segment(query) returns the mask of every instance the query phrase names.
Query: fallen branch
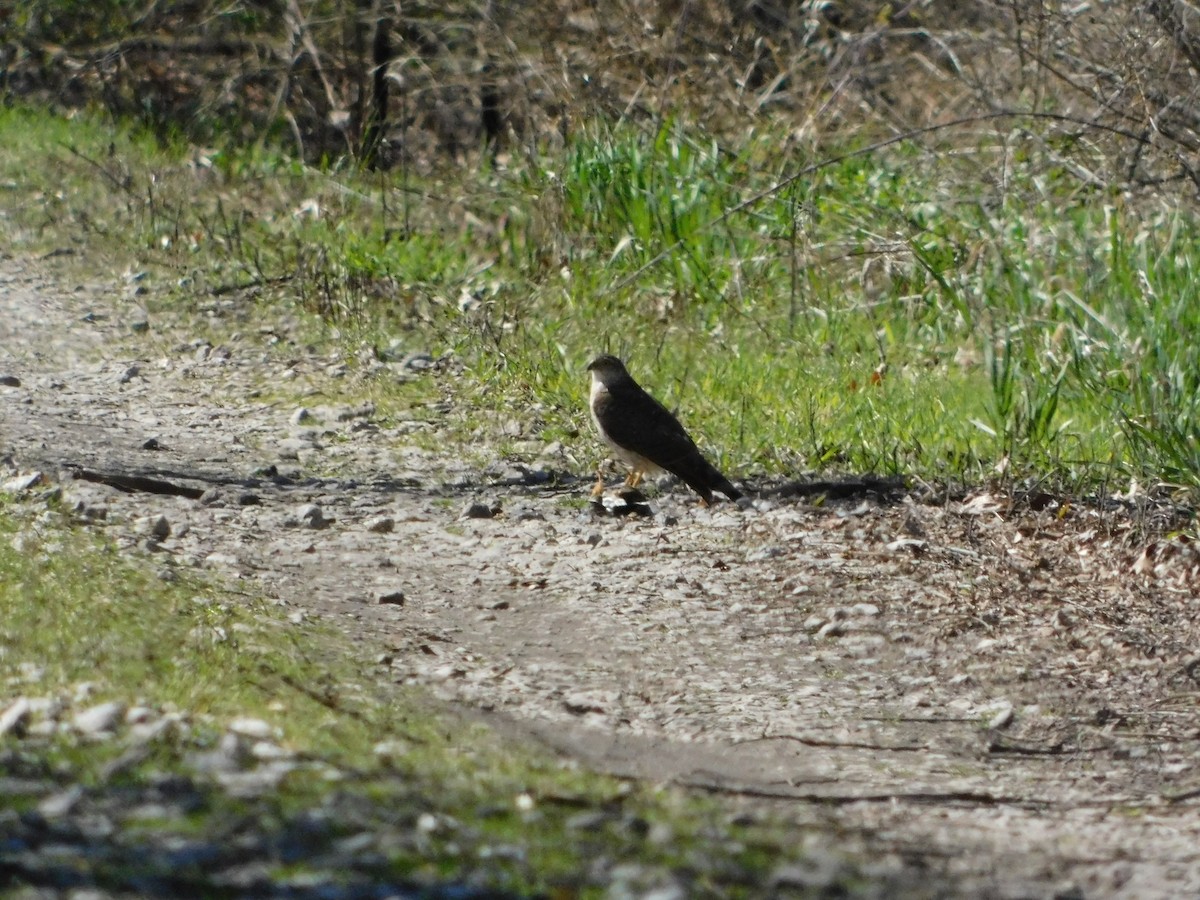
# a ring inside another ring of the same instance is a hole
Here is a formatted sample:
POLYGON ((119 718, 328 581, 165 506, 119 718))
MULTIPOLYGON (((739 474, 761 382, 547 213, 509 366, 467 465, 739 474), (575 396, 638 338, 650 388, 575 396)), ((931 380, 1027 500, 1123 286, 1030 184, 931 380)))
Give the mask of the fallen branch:
POLYGON ((1052 806, 1049 802, 1022 797, 993 794, 989 792, 968 790, 892 792, 852 795, 805 792, 764 786, 736 785, 689 775, 676 780, 679 785, 716 794, 725 794, 763 799, 790 800, 826 805, 847 805, 857 803, 915 803, 922 804, 957 803, 984 806, 1012 806, 1034 809, 1043 809, 1052 806))
POLYGON ((127 493, 143 492, 163 495, 180 496, 191 499, 199 499, 204 493, 203 489, 186 486, 148 477, 105 473, 83 468, 71 468, 72 475, 77 479, 105 485, 127 493))
POLYGON ((929 749, 925 744, 904 745, 880 745, 863 742, 826 740, 790 734, 775 734, 737 741, 737 745, 773 740, 780 740, 796 742, 806 746, 837 749, 858 749, 894 752, 914 752, 925 751, 929 749))

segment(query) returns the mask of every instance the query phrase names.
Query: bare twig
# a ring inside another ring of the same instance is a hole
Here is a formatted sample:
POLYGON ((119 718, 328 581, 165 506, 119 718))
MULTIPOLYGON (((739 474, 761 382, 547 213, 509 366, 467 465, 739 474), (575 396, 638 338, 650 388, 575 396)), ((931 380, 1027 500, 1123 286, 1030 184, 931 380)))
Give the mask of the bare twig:
POLYGON ((72 467, 71 471, 74 477, 82 480, 105 485, 127 493, 143 492, 163 495, 180 496, 190 499, 198 499, 204 494, 204 490, 148 477, 115 473, 106 473, 80 467, 72 467))

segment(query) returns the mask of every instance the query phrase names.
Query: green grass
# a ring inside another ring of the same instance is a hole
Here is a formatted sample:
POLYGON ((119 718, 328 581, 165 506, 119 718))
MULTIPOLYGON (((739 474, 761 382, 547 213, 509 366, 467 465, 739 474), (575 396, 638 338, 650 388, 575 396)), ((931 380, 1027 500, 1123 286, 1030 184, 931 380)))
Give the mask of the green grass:
MULTIPOLYGON (((7 774, 79 784, 116 820, 165 774, 189 772, 191 755, 210 750, 234 716, 259 716, 274 725, 302 765, 302 774, 282 780, 279 790, 247 801, 204 785, 184 817, 161 816, 126 826, 120 841, 91 843, 85 871, 94 883, 118 891, 168 878, 182 879, 190 890, 226 895, 207 881, 215 872, 172 865, 171 837, 209 841, 241 858, 219 836, 247 821, 282 847, 300 839, 314 846, 294 862, 282 855, 268 873, 277 882, 316 866, 335 840, 370 831, 388 851, 364 871, 373 878, 481 884, 524 893, 561 889, 564 896, 597 896, 607 877, 600 870, 625 860, 644 865, 647 876, 673 872, 692 882, 698 895, 731 896, 763 879, 770 867, 798 854, 789 833, 766 822, 737 826, 716 804, 675 792, 636 788, 566 766, 431 706, 431 702, 384 679, 346 638, 320 622, 291 623, 279 607, 186 574, 165 580, 150 570, 153 560, 129 561, 95 536, 75 528, 51 508, 36 504, 0 505, 0 710, 15 696, 59 698, 64 716, 107 699, 185 713, 186 730, 167 733, 114 775, 105 768, 131 748, 121 736, 98 742, 70 735, 0 737, 0 759, 7 774), (306 816, 336 814, 324 838, 305 836, 306 816), (587 809, 610 814, 596 826, 572 831, 568 821, 587 809), (447 823, 423 838, 421 815, 447 823), (648 842, 644 836, 657 823, 672 839, 648 842), (400 748, 382 757, 373 750, 383 741, 400 748), (335 781, 320 777, 329 768, 341 774, 335 781)), ((35 806, 39 795, 6 799, 19 810, 35 806)))
MULTIPOLYGON (((0 170, 10 185, 5 206, 31 247, 81 243, 117 268, 151 271, 152 302, 185 312, 218 296, 241 298, 249 316, 303 315, 314 340, 383 346, 392 341, 456 359, 466 374, 441 386, 456 401, 438 440, 476 444, 502 415, 524 417, 534 437, 571 440, 584 429, 585 362, 601 350, 628 357, 633 372, 693 427, 736 475, 791 475, 810 469, 911 474, 933 480, 1039 482, 1076 492, 1123 488, 1129 481, 1200 486, 1197 318, 1193 279, 1200 254, 1196 221, 1189 211, 1147 198, 1136 203, 1080 185, 1031 148, 1008 162, 1003 186, 990 180, 991 147, 948 147, 936 155, 902 145, 866 153, 831 146, 823 158, 799 158, 769 129, 748 133, 741 146, 718 146, 677 121, 653 131, 599 124, 581 130, 559 154, 425 177, 303 167, 268 150, 163 151, 126 129, 9 109, 0 116, 11 150, 0 170), (770 191, 800 169, 810 173, 770 191)), ((412 405, 412 395, 383 384, 369 390, 386 411, 412 405)))

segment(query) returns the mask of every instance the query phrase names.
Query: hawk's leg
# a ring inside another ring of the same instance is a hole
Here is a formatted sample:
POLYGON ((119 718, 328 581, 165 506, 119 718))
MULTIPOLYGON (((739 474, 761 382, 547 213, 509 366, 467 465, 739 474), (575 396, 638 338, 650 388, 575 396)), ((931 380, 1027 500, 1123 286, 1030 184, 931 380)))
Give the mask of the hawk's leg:
POLYGON ((637 487, 643 479, 643 472, 639 470, 633 470, 630 473, 625 482, 626 486, 632 489, 637 487))
POLYGON ((597 474, 597 480, 591 492, 591 498, 597 498, 603 495, 605 488, 605 484, 602 472, 598 467, 597 474))

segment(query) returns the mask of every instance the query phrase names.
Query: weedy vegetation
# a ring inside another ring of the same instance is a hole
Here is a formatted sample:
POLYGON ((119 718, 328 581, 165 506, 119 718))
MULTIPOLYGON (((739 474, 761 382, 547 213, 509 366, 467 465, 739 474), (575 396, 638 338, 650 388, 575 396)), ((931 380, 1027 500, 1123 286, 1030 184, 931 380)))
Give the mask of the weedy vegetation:
MULTIPOLYGON (((301 320, 307 340, 377 353, 387 348, 427 352, 444 363, 414 385, 363 371, 350 389, 371 395, 384 417, 439 396, 450 404, 437 440, 468 453, 515 413, 538 440, 584 439, 585 362, 612 351, 685 418, 731 476, 752 481, 826 471, 896 473, 951 486, 989 482, 1083 495, 1166 488, 1192 498, 1200 487, 1200 332, 1197 126, 1190 119, 1199 53, 1183 2, 1054 8, 1026 2, 846 4, 628 3, 604 22, 588 4, 290 3, 282 16, 244 6, 59 2, 17 9, 0 119, 0 212, 11 248, 113 278, 138 273, 154 315, 207 315, 209 324, 301 320)), ((59 690, 101 671, 99 693, 200 710, 214 718, 250 711, 270 718, 280 693, 298 747, 358 766, 381 733, 422 727, 421 716, 368 705, 348 716, 279 685, 343 681, 342 662, 314 649, 321 640, 242 599, 227 604, 211 586, 155 584, 70 529, 46 535, 11 511, 0 518, 0 668, 10 680, 28 676, 17 664, 40 658, 42 683, 59 690), (239 639, 196 643, 219 627, 239 639)), ((546 843, 516 887, 543 889, 582 857, 550 839, 561 817, 532 824, 507 811, 498 822, 546 843)), ((485 759, 477 793, 511 798, 544 776, 535 764, 485 759)), ((412 765, 453 803, 463 774, 442 736, 421 733, 429 752, 412 765)), ((579 788, 592 802, 613 787, 594 780, 579 788)))
MULTIPOLYGON (((0 123, 15 150, 7 164, 11 208, 31 248, 84 245, 107 254, 114 270, 153 273, 155 303, 189 310, 226 297, 266 323, 275 314, 303 315, 318 339, 423 350, 461 365, 453 403, 464 443, 498 409, 530 409, 546 441, 583 429, 584 365, 594 352, 616 351, 670 403, 686 408, 691 422, 743 477, 790 476, 813 470, 898 473, 951 482, 1038 482, 1075 493, 1166 483, 1190 488, 1197 483, 1195 305, 1196 221, 1183 204, 1079 188, 1071 176, 1046 172, 1044 159, 1010 163, 1005 180, 964 201, 962 178, 942 157, 894 148, 829 155, 779 155, 774 135, 750 133, 737 145, 719 144, 677 119, 650 130, 622 123, 588 126, 554 157, 481 164, 450 182, 303 164, 277 153, 233 148, 205 154, 81 115, 68 122, 14 107, 0 123)), ((386 408, 405 405, 414 388, 368 387, 386 408)))

